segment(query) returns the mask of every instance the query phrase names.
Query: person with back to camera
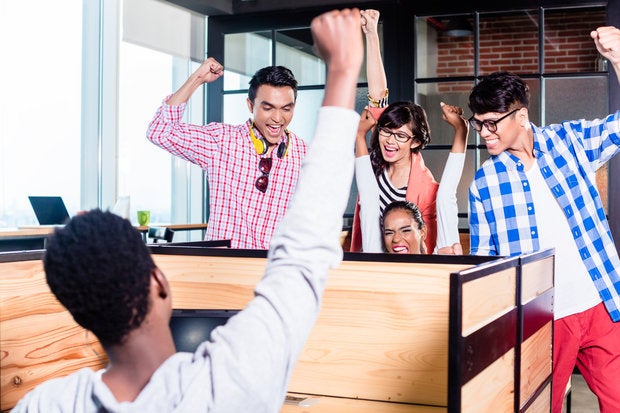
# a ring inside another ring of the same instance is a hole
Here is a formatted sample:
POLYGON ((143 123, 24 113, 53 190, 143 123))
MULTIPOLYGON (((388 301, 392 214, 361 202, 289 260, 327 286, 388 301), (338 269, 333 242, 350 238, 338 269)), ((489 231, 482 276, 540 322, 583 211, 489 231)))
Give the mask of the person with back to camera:
POLYGON ((267 249, 276 226, 283 216, 296 186, 302 161, 307 151, 305 142, 287 129, 293 117, 297 95, 297 82, 289 69, 281 66, 272 66, 259 69, 249 81, 247 105, 253 118, 240 125, 230 125, 213 121, 205 126, 183 123, 182 119, 188 100, 202 84, 214 82, 223 75, 223 66, 212 57, 208 57, 202 64, 176 92, 165 99, 148 127, 147 136, 149 140, 172 154, 198 165, 205 171, 209 186, 209 217, 205 240, 231 240, 231 248, 267 249))
MULTIPOLYGON (((506 72, 496 72, 484 78, 473 89, 469 98, 469 106, 473 114, 469 121, 484 141, 490 156, 477 171, 469 190, 470 230, 471 254, 512 256, 548 248, 555 248, 555 273, 552 404, 554 413, 561 413, 566 385, 576 364, 590 389, 598 396, 601 413, 620 413, 620 262, 595 180, 596 171, 620 151, 620 109, 601 119, 567 121, 542 127, 536 126, 529 121, 529 88, 518 75, 506 72)), ((620 29, 609 26, 597 28, 591 35, 599 53, 611 62, 617 77, 620 76, 620 29)))
POLYGON ((172 309, 171 290, 165 276, 155 265, 139 234, 129 222, 111 213, 94 210, 74 218, 50 238, 44 261, 48 283, 52 291, 80 325, 94 332, 101 342, 110 360, 108 367, 97 372, 83 369, 64 378, 51 380, 37 387, 20 400, 13 412, 253 412, 280 412, 293 368, 318 315, 329 268, 340 264, 343 254, 339 239, 353 173, 353 147, 359 116, 354 110, 357 81, 363 58, 363 41, 359 30, 360 15, 357 9, 326 12, 312 20, 311 27, 317 53, 327 64, 327 78, 323 106, 319 112, 315 136, 301 171, 300 180, 290 206, 273 237, 264 275, 255 288, 255 295, 246 308, 213 331, 210 340, 201 344, 194 353, 176 353, 169 325, 172 309))
POLYGON ((421 211, 427 230, 425 251, 429 253, 462 254, 458 231, 458 207, 456 203, 456 190, 461 177, 464 162, 468 128, 467 121, 461 117, 463 110, 459 107, 441 103, 442 118, 455 129, 452 149, 442 175, 442 183, 438 184, 424 162, 420 152, 430 140, 430 130, 424 109, 413 102, 397 102, 387 105, 388 91, 386 78, 381 55, 377 27, 380 13, 375 10, 363 10, 362 15, 362 28, 366 38, 367 73, 369 105, 362 113, 356 141, 356 178, 360 201, 356 206, 352 234, 351 251, 379 252, 383 250, 380 223, 382 212, 390 202, 406 200, 415 204, 421 211), (373 127, 370 154, 366 142, 366 135, 373 127))

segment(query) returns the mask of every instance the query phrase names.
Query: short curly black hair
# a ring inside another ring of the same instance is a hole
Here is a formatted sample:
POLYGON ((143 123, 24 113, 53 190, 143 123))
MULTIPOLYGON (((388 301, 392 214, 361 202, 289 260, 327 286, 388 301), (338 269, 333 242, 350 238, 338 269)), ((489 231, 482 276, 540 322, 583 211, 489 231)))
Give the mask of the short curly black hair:
POLYGON ((150 307, 149 294, 151 272, 156 266, 140 234, 129 221, 109 212, 95 209, 72 218, 64 228, 56 230, 47 243, 44 259, 44 267, 48 285, 56 297, 72 315, 76 322, 86 329, 93 332, 104 346, 121 344, 128 333, 141 325, 150 307))

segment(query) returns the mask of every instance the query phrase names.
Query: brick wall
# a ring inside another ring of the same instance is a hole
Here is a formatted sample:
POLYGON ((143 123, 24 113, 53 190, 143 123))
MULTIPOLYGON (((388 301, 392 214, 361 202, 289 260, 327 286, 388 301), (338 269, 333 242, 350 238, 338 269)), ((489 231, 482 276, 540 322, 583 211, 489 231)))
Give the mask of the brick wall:
MULTIPOLYGON (((534 74, 539 72, 539 44, 538 15, 519 14, 507 16, 483 15, 480 19, 480 73, 484 75, 499 70, 511 71, 520 74, 534 74)), ((569 11, 560 12, 548 12, 545 16, 545 58, 544 73, 574 72, 595 71, 598 54, 589 35, 592 29, 605 23, 605 11, 569 11)), ((474 46, 473 35, 459 38, 449 37, 440 32, 437 40, 438 54, 437 77, 458 76, 470 76, 474 74, 474 46)), ((441 92, 468 92, 471 85, 453 83, 442 86, 441 92)))

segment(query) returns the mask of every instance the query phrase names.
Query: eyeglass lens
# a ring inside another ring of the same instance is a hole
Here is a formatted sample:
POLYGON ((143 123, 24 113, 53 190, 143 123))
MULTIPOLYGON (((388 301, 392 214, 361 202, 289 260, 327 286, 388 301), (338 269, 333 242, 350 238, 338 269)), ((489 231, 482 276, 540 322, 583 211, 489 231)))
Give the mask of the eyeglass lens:
POLYGON ((413 139, 413 137, 405 134, 406 133, 394 132, 389 129, 384 127, 380 127, 378 131, 386 137, 388 137, 393 136, 397 141, 402 143, 406 143, 408 140, 413 139))
POLYGON ((521 108, 516 108, 505 115, 496 120, 492 120, 488 119, 488 120, 481 121, 477 119, 472 116, 469 120, 471 127, 478 132, 481 132, 483 125, 489 132, 493 133, 497 131, 497 124, 520 109, 521 108))
POLYGON ((257 178, 255 182, 255 187, 260 191, 264 193, 267 188, 269 180, 268 176, 270 172, 272 165, 272 158, 271 157, 267 158, 261 158, 259 162, 258 168, 262 175, 257 178))

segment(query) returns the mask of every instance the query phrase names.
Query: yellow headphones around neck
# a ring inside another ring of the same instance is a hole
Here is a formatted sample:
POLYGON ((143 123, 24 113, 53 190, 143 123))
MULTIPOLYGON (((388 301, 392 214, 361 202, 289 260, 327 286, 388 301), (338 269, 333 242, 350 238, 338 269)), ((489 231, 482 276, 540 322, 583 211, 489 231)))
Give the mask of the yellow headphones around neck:
MULTIPOLYGON (((269 145, 265 138, 261 136, 257 137, 254 131, 255 125, 252 121, 249 131, 252 142, 257 154, 262 155, 266 153, 269 145)), ((286 141, 279 144, 276 153, 279 158, 284 158, 288 154, 288 150, 290 142, 290 138, 288 129, 285 129, 286 141)))

